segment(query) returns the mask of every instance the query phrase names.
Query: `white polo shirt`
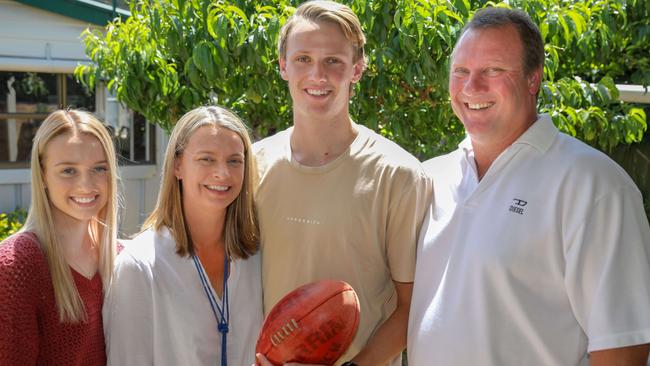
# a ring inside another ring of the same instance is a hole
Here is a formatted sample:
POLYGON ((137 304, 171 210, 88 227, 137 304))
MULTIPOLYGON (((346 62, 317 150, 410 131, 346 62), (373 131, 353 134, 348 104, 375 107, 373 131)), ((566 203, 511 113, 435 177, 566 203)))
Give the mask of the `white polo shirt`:
POLYGON ((558 132, 548 116, 544 115, 496 159, 482 180, 478 181, 471 143, 468 138, 453 153, 426 161, 425 168, 434 180, 435 207, 431 207, 423 226, 419 244, 408 336, 409 366, 516 365, 588 365, 587 352, 650 342, 650 231, 639 191, 624 171, 604 154, 569 136, 558 132))

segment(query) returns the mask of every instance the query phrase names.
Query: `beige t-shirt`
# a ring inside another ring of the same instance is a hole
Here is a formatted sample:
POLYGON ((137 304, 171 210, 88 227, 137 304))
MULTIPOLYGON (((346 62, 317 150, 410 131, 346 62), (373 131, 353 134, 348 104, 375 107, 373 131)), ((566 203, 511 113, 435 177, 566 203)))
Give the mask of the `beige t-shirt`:
POLYGON ((359 329, 352 345, 339 362, 348 360, 358 353, 376 330, 392 313, 396 305, 396 296, 393 281, 412 282, 414 277, 415 250, 421 224, 431 198, 432 184, 421 168, 419 161, 396 144, 361 125, 354 125, 359 133, 349 148, 332 162, 320 167, 304 166, 292 159, 290 144, 291 128, 256 143, 254 147, 260 169, 260 186, 256 196, 261 230, 264 310, 266 314, 287 293, 304 284, 321 279, 335 279, 347 281, 355 290, 360 300, 361 316, 359 329))

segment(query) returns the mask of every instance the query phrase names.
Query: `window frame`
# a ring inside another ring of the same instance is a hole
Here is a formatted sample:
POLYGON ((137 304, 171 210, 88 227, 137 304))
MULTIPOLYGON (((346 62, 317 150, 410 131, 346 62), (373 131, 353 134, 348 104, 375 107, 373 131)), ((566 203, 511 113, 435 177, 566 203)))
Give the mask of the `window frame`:
MULTIPOLYGON (((117 103, 115 97, 110 94, 102 82, 96 86, 94 91, 95 103, 94 110, 89 112, 97 114, 102 120, 102 122, 115 128, 120 127, 127 127, 128 133, 128 152, 129 156, 118 155, 118 161, 120 166, 139 166, 156 165, 156 126, 145 120, 144 122, 146 127, 143 136, 145 147, 145 160, 135 161, 135 123, 134 113, 127 108, 120 105, 117 107, 118 115, 114 118, 126 118, 128 125, 117 126, 105 120, 107 106, 108 102, 117 103)), ((72 73, 60 73, 38 72, 37 73, 55 74, 57 87, 56 91, 58 108, 64 108, 68 107, 67 85, 67 78, 72 73)), ((22 120, 31 119, 44 120, 51 112, 38 113, 10 112, 0 112, 0 120, 22 120)), ((0 171, 4 176, 6 172, 14 176, 18 170, 30 168, 30 162, 23 160, 21 161, 0 161, 0 171)), ((18 144, 17 136, 9 136, 17 139, 8 142, 11 144, 18 144)), ((116 143, 116 151, 120 152, 120 146, 116 143)), ((4 70, 0 70, 0 72, 7 72, 4 70)), ((18 179, 23 181, 23 177, 18 179)))

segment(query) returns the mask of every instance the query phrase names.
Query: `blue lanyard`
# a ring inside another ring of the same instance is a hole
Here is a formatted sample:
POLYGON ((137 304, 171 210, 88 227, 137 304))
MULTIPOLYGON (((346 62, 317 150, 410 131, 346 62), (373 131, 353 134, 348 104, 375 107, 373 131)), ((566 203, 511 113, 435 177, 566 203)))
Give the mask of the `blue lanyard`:
POLYGON ((220 307, 215 296, 210 287, 202 266, 199 261, 197 256, 193 255, 192 257, 201 281, 203 287, 210 303, 213 313, 218 324, 217 330, 221 335, 221 366, 227 366, 227 355, 226 351, 227 343, 227 334, 229 330, 228 326, 229 320, 229 306, 227 281, 229 273, 228 256, 224 253, 224 266, 223 289, 223 296, 220 307))

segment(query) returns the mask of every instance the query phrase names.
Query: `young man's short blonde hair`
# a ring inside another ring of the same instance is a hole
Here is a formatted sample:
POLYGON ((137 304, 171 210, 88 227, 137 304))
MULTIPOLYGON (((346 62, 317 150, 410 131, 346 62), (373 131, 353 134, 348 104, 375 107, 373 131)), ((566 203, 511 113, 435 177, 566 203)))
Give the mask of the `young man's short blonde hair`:
POLYGON ((287 39, 292 29, 299 21, 320 22, 329 22, 338 25, 345 36, 350 42, 354 51, 354 62, 361 60, 365 69, 366 64, 366 57, 364 49, 366 41, 359 19, 353 11, 346 5, 332 1, 324 0, 313 0, 304 3, 297 8, 295 13, 288 19, 281 29, 278 44, 278 52, 281 59, 286 58, 287 46, 287 39))

